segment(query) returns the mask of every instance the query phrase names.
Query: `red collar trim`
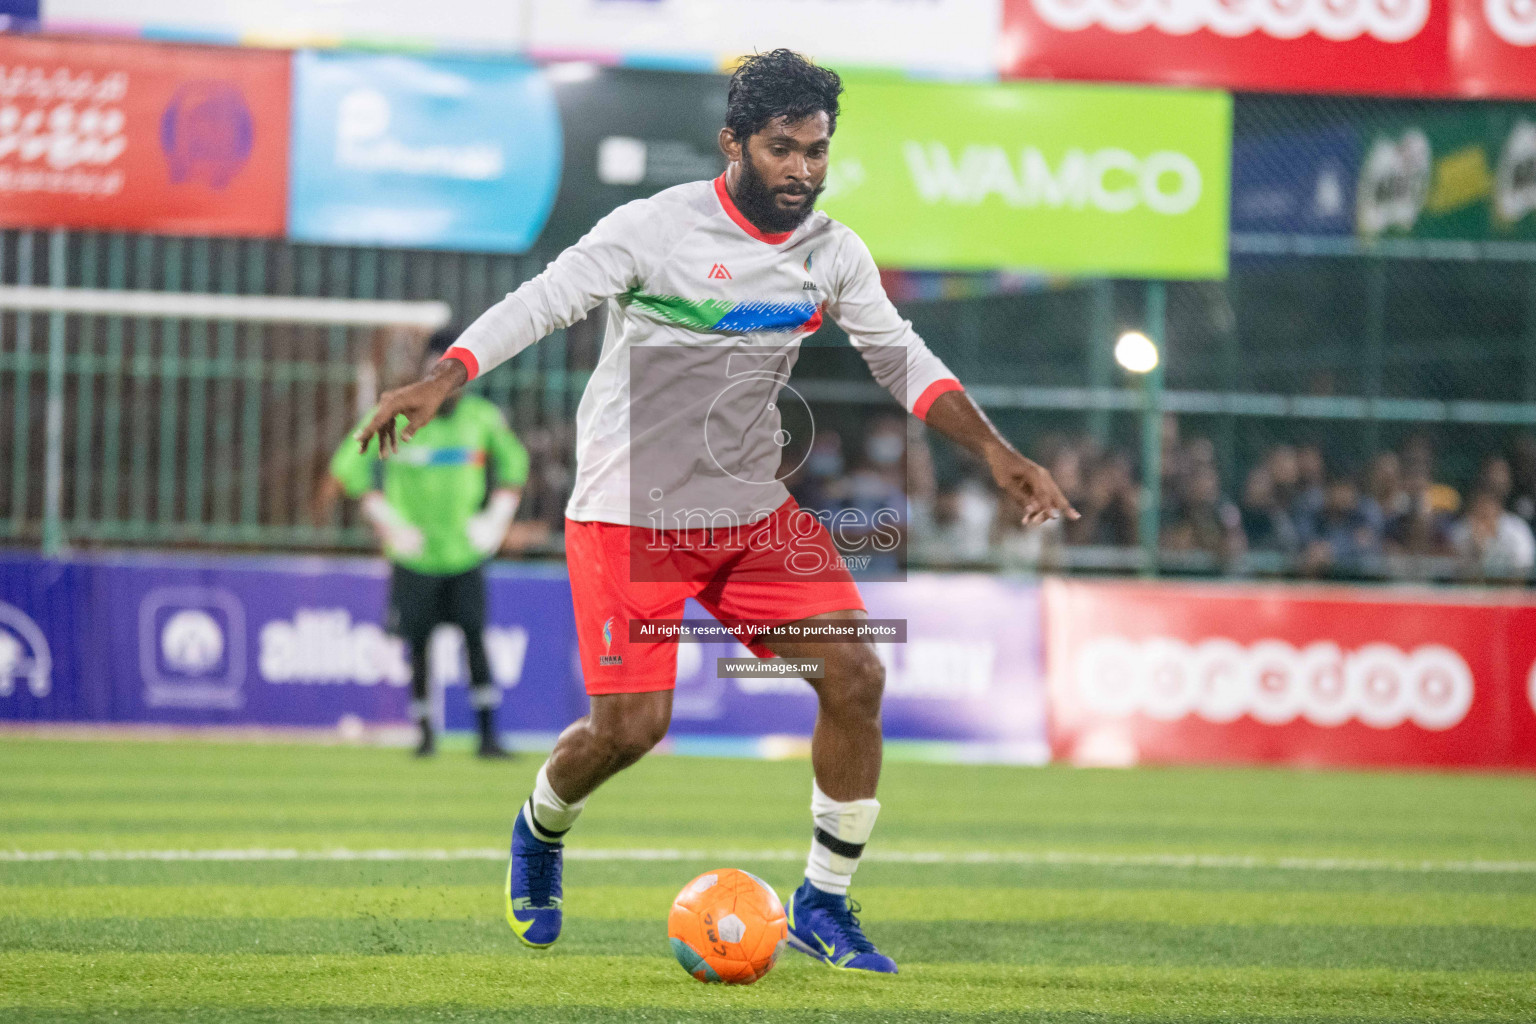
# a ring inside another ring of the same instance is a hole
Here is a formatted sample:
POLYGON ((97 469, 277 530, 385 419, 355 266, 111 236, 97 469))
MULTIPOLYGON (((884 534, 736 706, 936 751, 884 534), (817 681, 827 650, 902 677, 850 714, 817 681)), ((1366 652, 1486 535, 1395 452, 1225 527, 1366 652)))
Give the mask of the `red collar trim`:
POLYGON ((747 234, 763 242, 776 245, 784 243, 792 236, 793 230, 781 233, 765 233, 756 228, 739 210, 729 194, 725 181, 725 176, 723 172, 714 182, 715 191, 722 207, 731 220, 747 234))

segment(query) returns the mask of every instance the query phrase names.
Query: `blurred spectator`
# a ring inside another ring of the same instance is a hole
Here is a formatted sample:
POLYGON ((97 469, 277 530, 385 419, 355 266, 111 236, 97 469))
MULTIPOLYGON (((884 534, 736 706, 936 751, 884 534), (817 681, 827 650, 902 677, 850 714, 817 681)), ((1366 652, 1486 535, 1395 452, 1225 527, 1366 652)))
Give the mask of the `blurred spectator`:
POLYGON ((994 521, 999 513, 996 490, 968 476, 956 485, 942 488, 937 492, 934 505, 934 523, 932 532, 922 543, 919 550, 924 559, 940 565, 973 564, 987 560, 992 550, 994 521))
POLYGON ((1248 546, 1254 550, 1294 554, 1300 550, 1300 537, 1288 503, 1282 500, 1267 461, 1251 470, 1245 485, 1241 509, 1241 520, 1248 546))
POLYGON ((1450 544, 1468 577, 1490 581, 1518 581, 1528 577, 1536 560, 1536 540, 1529 525, 1518 516, 1504 509, 1502 497, 1497 490, 1478 490, 1468 504, 1467 513, 1450 529, 1450 544))
POLYGON ((1483 462, 1473 489, 1476 492, 1484 492, 1492 494, 1497 498, 1501 506, 1507 508, 1513 492, 1513 476, 1510 464, 1502 455, 1489 455, 1483 462))
POLYGON ((1302 544, 1302 571, 1308 575, 1320 575, 1340 570, 1353 575, 1365 570, 1382 551, 1383 525, 1381 518, 1365 507, 1354 479, 1341 475, 1330 481, 1325 490, 1322 504, 1315 514, 1304 517, 1298 523, 1302 544))
POLYGON ((1443 516, 1452 516, 1460 511, 1461 498, 1455 487, 1435 481, 1433 442, 1427 434, 1415 434, 1403 444, 1402 457, 1405 481, 1410 481, 1409 490, 1422 489, 1430 506, 1443 516))
POLYGON ((1529 524, 1536 523, 1536 435, 1522 433, 1515 437, 1511 448, 1512 492, 1508 507, 1529 524))
POLYGON ((1213 466, 1193 461, 1179 484, 1172 509, 1166 509, 1160 542, 1163 549, 1175 551, 1202 551, 1224 560, 1231 560, 1241 555, 1246 547, 1239 509, 1221 494, 1218 474, 1213 466))
POLYGON ((1064 524, 1064 538, 1068 544, 1098 545, 1122 547, 1133 547, 1138 540, 1140 493, 1129 456, 1121 452, 1109 452, 1098 458, 1087 472, 1081 495, 1074 503, 1082 518, 1064 524))
POLYGON ((1403 482, 1404 498, 1399 512, 1388 520, 1385 532, 1388 550, 1412 556, 1432 556, 1447 554, 1450 517, 1459 508, 1459 497, 1454 490, 1433 483, 1430 474, 1430 464, 1421 451, 1405 449, 1403 482))
POLYGON ((1296 449, 1295 455, 1297 470, 1297 490, 1292 503, 1292 512, 1298 521, 1314 519, 1321 511, 1325 501, 1327 482, 1327 471, 1323 454, 1316 445, 1305 445, 1296 449))
POLYGON ((1409 509, 1409 499, 1404 487, 1400 460, 1395 452, 1379 452, 1372 461, 1367 476, 1367 492, 1361 500, 1362 511, 1384 532, 1387 523, 1409 509))

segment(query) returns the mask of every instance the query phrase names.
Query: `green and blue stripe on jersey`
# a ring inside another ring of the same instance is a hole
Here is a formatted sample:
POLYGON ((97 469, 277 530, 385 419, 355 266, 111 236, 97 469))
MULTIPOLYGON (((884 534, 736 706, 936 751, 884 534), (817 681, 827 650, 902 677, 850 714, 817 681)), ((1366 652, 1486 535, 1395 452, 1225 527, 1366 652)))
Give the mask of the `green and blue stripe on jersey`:
POLYGON ((640 307, 665 322, 704 331, 727 333, 771 332, 810 333, 819 328, 822 320, 821 307, 813 303, 737 302, 722 300, 692 300, 674 296, 651 295, 635 289, 625 294, 622 300, 640 307))

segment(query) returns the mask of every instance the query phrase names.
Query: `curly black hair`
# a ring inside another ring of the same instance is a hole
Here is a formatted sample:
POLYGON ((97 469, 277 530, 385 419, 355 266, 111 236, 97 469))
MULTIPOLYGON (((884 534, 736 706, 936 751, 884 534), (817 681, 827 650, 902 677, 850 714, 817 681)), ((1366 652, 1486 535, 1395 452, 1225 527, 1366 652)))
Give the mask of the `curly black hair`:
POLYGON ((766 53, 745 57, 734 72, 729 84, 726 125, 742 144, 776 118, 783 117, 794 123, 821 110, 830 118, 830 130, 835 131, 839 107, 838 97, 843 90, 841 79, 836 73, 787 48, 779 48, 766 53))

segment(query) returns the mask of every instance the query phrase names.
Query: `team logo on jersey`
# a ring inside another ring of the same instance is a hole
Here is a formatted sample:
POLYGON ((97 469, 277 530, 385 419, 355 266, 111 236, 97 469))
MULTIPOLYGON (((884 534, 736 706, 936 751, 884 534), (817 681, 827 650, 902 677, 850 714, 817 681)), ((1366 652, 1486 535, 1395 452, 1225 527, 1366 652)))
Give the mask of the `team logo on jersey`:
POLYGON ((599 666, 622 665, 622 656, 611 654, 611 646, 613 639, 612 627, 613 623, 613 617, 609 617, 602 625, 602 635, 605 646, 605 654, 599 657, 599 666))
POLYGON ((804 262, 804 268, 807 274, 811 272, 813 260, 816 250, 813 249, 807 256, 804 262))
POLYGON ((708 275, 708 279, 715 280, 733 280, 732 276, 729 270, 722 263, 715 263, 708 275))

